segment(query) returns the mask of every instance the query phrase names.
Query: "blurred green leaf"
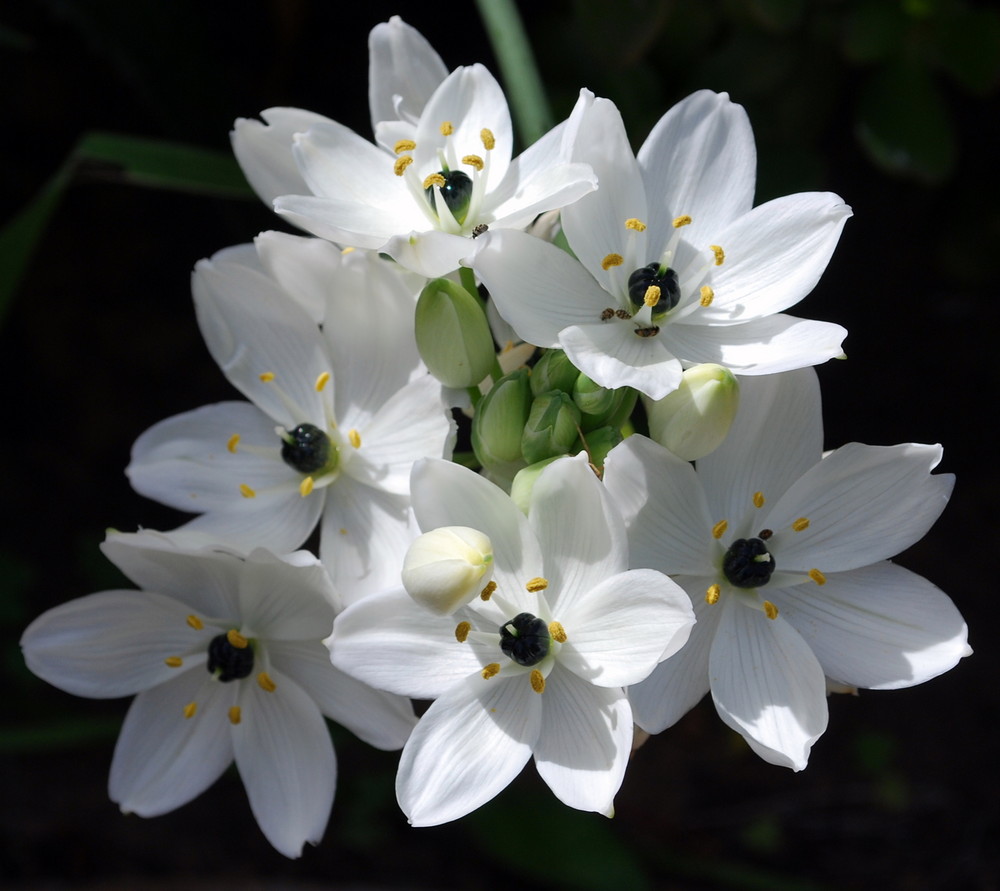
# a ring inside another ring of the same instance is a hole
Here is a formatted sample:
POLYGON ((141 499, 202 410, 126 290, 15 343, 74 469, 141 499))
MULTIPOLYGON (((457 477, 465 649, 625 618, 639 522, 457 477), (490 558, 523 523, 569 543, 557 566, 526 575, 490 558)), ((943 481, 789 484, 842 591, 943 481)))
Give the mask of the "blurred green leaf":
POLYGON ((985 96, 1000 84, 1000 13, 995 9, 967 9, 956 15, 946 17, 933 29, 932 37, 939 54, 939 62, 942 68, 965 88, 974 93, 985 96))

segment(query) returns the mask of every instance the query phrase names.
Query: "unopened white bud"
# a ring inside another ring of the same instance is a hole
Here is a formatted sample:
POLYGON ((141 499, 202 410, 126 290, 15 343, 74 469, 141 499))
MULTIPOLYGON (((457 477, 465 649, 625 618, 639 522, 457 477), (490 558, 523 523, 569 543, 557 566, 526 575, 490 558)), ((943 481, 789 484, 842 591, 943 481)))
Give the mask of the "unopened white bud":
POLYGON ((437 528, 418 537, 411 545, 404 559, 402 571, 402 582, 409 595, 423 606, 440 615, 450 615, 476 597, 491 579, 493 567, 493 554, 491 540, 483 533, 470 527, 453 526, 437 528))

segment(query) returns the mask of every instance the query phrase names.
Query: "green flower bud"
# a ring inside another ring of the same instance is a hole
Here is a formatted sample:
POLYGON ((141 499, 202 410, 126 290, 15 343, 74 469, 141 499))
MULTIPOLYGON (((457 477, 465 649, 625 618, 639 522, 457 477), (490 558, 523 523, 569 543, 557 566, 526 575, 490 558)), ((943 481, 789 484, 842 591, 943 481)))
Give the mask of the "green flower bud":
POLYGON ((605 426, 589 432, 585 433, 585 441, 590 463, 598 468, 602 468, 606 457, 609 451, 623 441, 624 437, 618 427, 605 426))
POLYGON ((495 359, 495 347, 484 312, 477 299, 458 284, 446 279, 433 279, 425 286, 417 302, 415 321, 416 342, 421 357, 431 373, 446 386, 460 388, 475 386, 489 374, 495 359))
POLYGON ((511 478, 525 463, 521 453, 521 442, 522 432, 529 416, 532 400, 528 368, 519 368, 497 381, 476 407, 472 425, 471 438, 473 449, 481 465, 500 477, 511 478))
POLYGON ((557 391, 540 394, 532 403, 530 413, 521 438, 521 452, 526 462, 531 465, 546 458, 568 453, 579 437, 580 411, 567 393, 557 391))
POLYGON ((526 516, 529 512, 532 491, 535 483, 542 471, 550 464, 562 456, 554 456, 521 469, 514 478, 510 492, 511 499, 526 516))
POLYGON ((491 541, 484 533, 469 527, 455 526, 438 528, 420 536, 412 543, 405 556, 402 571, 402 583, 408 594, 421 605, 440 615, 449 615, 475 598, 491 579, 493 568, 493 553, 491 541))
POLYGON ((617 390, 610 390, 599 385, 584 374, 579 373, 573 385, 572 390, 573 399, 584 416, 605 416, 613 410, 617 401, 617 390))
POLYGON ((726 368, 713 364, 701 364, 686 370, 679 388, 661 400, 655 401, 644 398, 649 424, 650 436, 683 460, 691 461, 705 456, 718 447, 727 435, 739 405, 739 385, 735 376, 726 368))
POLYGON ((572 392, 574 384, 580 373, 562 350, 554 349, 548 349, 540 358, 533 368, 531 378, 532 395, 537 396, 553 390, 560 390, 568 393, 572 392))

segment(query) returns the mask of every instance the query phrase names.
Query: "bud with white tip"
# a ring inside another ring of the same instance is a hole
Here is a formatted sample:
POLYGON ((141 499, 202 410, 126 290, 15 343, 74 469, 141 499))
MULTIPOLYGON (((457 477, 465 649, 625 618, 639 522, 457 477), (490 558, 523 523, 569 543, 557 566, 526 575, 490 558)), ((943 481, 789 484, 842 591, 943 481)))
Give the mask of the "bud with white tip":
POLYGON ((491 579, 493 567, 493 554, 491 540, 483 533, 470 527, 452 526, 437 528, 418 537, 411 545, 404 559, 402 574, 403 586, 412 598, 426 608, 440 615, 449 615, 475 598, 491 579))

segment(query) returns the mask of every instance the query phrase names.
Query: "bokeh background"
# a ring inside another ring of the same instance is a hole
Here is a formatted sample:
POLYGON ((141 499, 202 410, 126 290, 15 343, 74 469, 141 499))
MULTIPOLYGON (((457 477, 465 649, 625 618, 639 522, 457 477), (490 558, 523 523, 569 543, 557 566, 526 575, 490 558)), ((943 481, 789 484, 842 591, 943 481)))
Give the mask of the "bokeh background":
POLYGON ((413 831, 395 806, 391 787, 397 756, 373 751, 337 730, 341 782, 325 841, 293 863, 272 851, 256 828, 233 770, 194 803, 160 819, 124 818, 106 796, 106 776, 125 701, 81 701, 46 686, 25 670, 16 641, 28 621, 56 603, 122 583, 97 550, 106 528, 172 528, 181 518, 131 492, 123 473, 134 437, 162 417, 233 395, 201 343, 190 304, 189 271, 199 258, 284 224, 231 177, 231 194, 168 190, 137 183, 116 163, 80 156, 80 139, 98 130, 180 142, 226 154, 232 120, 279 104, 325 113, 368 136, 367 32, 397 12, 426 35, 450 67, 481 61, 500 74, 474 7, 275 0, 205 3, 192 0, 14 0, 0 7, 0 225, 33 214, 39 239, 0 237, 0 363, 5 421, 0 442, 0 673, 6 706, 0 714, 0 883, 6 888, 270 888, 991 889, 1000 877, 997 612, 1000 469, 997 458, 1000 201, 1000 16, 992 3, 967 0, 558 0, 520 5, 558 120, 567 114, 581 85, 618 102, 636 147, 666 108, 697 88, 724 90, 747 108, 759 143, 759 201, 800 190, 835 190, 855 209, 828 272, 797 313, 846 325, 848 360, 820 367, 828 443, 944 442, 944 470, 960 477, 951 505, 926 540, 898 558, 948 591, 967 617, 975 654, 945 676, 911 690, 832 698, 830 727, 800 775, 764 764, 702 704, 636 754, 611 821, 562 808, 529 768, 501 797, 457 825, 413 831))

